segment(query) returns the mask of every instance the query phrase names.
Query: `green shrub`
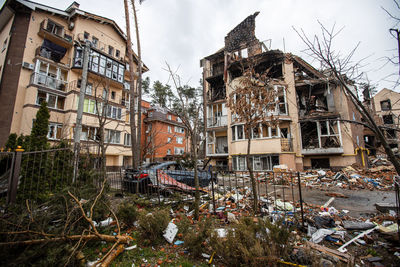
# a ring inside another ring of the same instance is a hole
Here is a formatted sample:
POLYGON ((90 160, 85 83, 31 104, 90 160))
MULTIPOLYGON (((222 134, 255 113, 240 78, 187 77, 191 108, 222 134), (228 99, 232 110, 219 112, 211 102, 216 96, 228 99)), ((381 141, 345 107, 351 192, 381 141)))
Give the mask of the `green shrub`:
POLYGON ((138 218, 139 213, 138 213, 135 203, 125 202, 121 204, 120 204, 117 211, 117 215, 118 219, 126 225, 129 226, 133 226, 134 223, 138 218))
POLYGON ((268 266, 280 258, 287 258, 291 249, 289 245, 290 229, 288 229, 283 225, 281 221, 274 224, 264 221, 260 219, 255 221, 249 217, 245 217, 240 220, 238 224, 233 225, 232 228, 228 229, 226 238, 221 238, 214 234, 212 236, 210 244, 211 244, 212 248, 225 264, 229 266, 254 266, 258 265, 263 266, 268 266))
POLYGON ((144 242, 146 244, 157 245, 164 241, 163 232, 167 226, 170 221, 169 211, 166 209, 160 209, 162 210, 157 210, 150 212, 144 211, 139 214, 139 221, 138 219, 140 237, 144 242))
POLYGON ((184 242, 185 246, 190 253, 194 257, 199 257, 203 253, 210 253, 209 249, 207 245, 211 237, 214 228, 213 223, 211 217, 201 221, 195 227, 192 231, 187 231, 184 235, 184 242))

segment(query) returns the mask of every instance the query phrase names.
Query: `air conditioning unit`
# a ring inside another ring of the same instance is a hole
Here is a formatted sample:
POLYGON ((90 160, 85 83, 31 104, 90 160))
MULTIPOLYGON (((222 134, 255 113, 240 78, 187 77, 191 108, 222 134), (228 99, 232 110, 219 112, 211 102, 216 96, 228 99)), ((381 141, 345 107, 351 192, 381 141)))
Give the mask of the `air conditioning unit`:
POLYGON ((32 70, 34 69, 34 65, 27 62, 23 62, 22 65, 22 67, 27 69, 32 70))

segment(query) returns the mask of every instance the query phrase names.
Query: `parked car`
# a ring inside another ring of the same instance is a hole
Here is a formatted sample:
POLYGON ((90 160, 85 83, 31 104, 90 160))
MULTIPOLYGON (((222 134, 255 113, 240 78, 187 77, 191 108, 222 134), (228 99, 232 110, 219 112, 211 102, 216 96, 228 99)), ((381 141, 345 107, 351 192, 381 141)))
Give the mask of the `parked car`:
MULTIPOLYGON (((134 193, 139 189, 139 192, 153 192, 157 190, 157 185, 161 188, 174 186, 186 190, 191 190, 195 186, 194 179, 194 170, 187 170, 179 163, 175 161, 166 161, 168 162, 155 163, 151 163, 143 166, 140 171, 132 169, 126 169, 123 179, 123 183, 124 189, 134 193), (158 182, 157 179, 157 171, 158 173, 158 182)), ((198 171, 199 183, 200 187, 205 187, 209 185, 211 180, 211 174, 206 171, 198 171)))

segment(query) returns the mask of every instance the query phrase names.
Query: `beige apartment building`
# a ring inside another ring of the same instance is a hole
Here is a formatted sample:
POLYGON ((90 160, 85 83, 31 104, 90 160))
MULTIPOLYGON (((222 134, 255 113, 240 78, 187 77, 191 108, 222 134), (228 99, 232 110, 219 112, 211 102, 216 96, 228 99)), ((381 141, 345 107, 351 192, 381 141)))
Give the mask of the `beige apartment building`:
POLYGON ((217 52, 202 59, 200 64, 203 69, 205 113, 204 117, 206 133, 206 155, 212 165, 227 167, 234 170, 247 170, 245 156, 247 152, 247 138, 251 138, 251 161, 254 170, 272 170, 274 165, 285 164, 292 170, 301 170, 311 168, 340 168, 354 163, 365 164, 366 154, 363 138, 363 128, 348 122, 354 120, 360 120, 360 116, 346 96, 344 91, 328 73, 322 73, 297 56, 277 50, 270 50, 265 43, 259 41, 255 36, 255 19, 259 12, 251 15, 229 32, 225 38, 225 46, 217 52), (273 82, 276 93, 275 110, 271 113, 278 122, 276 126, 268 126, 261 123, 252 132, 251 136, 247 137, 244 131, 243 123, 233 120, 231 111, 227 106, 227 101, 235 83, 235 78, 242 76, 243 67, 249 66, 250 62, 256 62, 254 69, 256 73, 261 73, 268 69, 273 82))
MULTIPOLYGON (((400 93, 394 91, 386 88, 384 88, 377 93, 372 99, 372 101, 375 110, 375 114, 378 118, 378 124, 383 127, 385 136, 390 146, 395 152, 399 152, 399 133, 398 133, 400 122, 400 93)), ((372 135, 368 138, 374 138, 372 135)), ((377 145, 377 143, 374 144, 377 145)))
POLYGON ((109 143, 106 153, 107 157, 106 166, 121 166, 124 159, 128 161, 131 154, 129 116, 129 67, 126 52, 126 35, 114 21, 79 9, 79 3, 73 2, 65 11, 30 1, 20 0, 7 0, 0 13, 0 42, 2 46, 0 57, 0 147, 4 145, 10 133, 30 135, 34 118, 42 101, 47 101, 50 112, 50 122, 48 139, 55 142, 62 140, 73 141, 80 87, 82 78, 83 48, 86 39, 91 42, 89 61, 88 83, 86 87, 82 121, 83 125, 81 140, 83 144, 83 149, 88 149, 92 153, 96 153, 95 142, 99 123, 98 112, 100 102, 100 108, 106 108, 105 136, 109 143))

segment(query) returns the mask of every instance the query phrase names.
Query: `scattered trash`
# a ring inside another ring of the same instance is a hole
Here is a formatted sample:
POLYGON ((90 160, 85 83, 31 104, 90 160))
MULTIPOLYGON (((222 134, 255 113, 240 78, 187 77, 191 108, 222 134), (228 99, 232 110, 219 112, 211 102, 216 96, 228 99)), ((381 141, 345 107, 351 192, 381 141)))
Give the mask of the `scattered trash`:
POLYGON ((178 231, 178 227, 172 222, 170 222, 167 227, 163 236, 169 243, 172 243, 178 231))
POLYGON ((372 223, 365 222, 349 221, 342 221, 343 227, 347 230, 367 230, 375 227, 376 225, 372 223))
POLYGON ((334 230, 324 229, 318 229, 312 236, 310 241, 317 244, 321 242, 325 237, 334 233, 335 232, 334 230))
POLYGON ((110 225, 113 221, 114 220, 110 217, 104 220, 99 223, 95 222, 95 221, 93 222, 95 226, 96 227, 100 226, 101 227, 105 227, 110 225))
POLYGON ((174 245, 180 245, 184 244, 184 241, 178 240, 174 242, 174 245))
POLYGON ((130 251, 128 250, 132 250, 138 247, 137 246, 137 245, 132 245, 134 246, 126 247, 125 250, 130 251))

